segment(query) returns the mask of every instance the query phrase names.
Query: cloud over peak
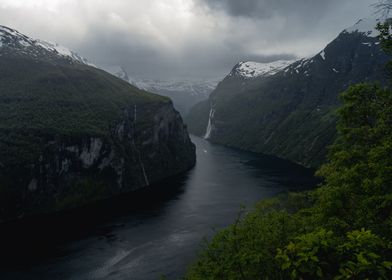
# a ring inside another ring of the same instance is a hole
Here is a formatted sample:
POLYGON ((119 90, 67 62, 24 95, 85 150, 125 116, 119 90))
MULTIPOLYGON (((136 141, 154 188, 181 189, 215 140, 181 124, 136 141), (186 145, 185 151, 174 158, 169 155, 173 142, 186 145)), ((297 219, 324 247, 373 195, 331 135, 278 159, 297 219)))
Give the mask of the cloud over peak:
POLYGON ((375 0, 240 0, 151 0, 145 1, 129 0, 0 0, 0 24, 7 25, 31 36, 57 42, 77 51, 96 64, 107 65, 121 64, 132 76, 153 78, 188 77, 222 77, 236 63, 241 60, 254 60, 263 62, 309 55, 316 52, 346 27, 351 25, 359 18, 372 13, 370 6, 375 0))

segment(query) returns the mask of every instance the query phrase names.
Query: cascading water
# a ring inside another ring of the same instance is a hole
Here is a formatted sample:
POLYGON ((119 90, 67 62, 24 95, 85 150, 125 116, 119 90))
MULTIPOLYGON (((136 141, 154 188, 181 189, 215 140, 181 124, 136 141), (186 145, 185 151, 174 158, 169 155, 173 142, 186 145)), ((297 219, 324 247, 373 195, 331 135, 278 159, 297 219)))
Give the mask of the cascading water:
MULTIPOLYGON (((145 180, 146 186, 148 186, 150 185, 149 182, 145 169, 142 159, 142 156, 140 150, 137 146, 135 142, 135 138, 133 138, 133 144, 137 152, 139 161, 143 175, 145 180)), ((134 118, 133 123, 134 127, 134 131, 136 131, 136 127, 137 113, 137 107, 138 106, 134 105, 134 118)))
POLYGON ((204 139, 209 139, 211 135, 212 129, 213 128, 212 121, 213 118, 215 113, 215 109, 213 108, 211 108, 209 116, 209 119, 207 127, 205 137, 204 135, 204 139))

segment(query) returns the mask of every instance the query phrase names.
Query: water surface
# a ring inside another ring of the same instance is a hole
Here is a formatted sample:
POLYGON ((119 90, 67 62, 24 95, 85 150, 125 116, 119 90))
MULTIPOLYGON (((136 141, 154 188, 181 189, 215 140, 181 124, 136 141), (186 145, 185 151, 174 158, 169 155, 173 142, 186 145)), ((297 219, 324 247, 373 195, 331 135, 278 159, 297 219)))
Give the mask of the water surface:
POLYGON ((198 137, 191 137, 197 148, 197 166, 186 174, 166 181, 136 195, 125 196, 75 212, 32 220, 7 226, 2 232, 0 279, 159 279, 163 274, 172 280, 181 277, 200 250, 204 237, 212 235, 215 231, 232 223, 238 215, 241 204, 251 209, 256 201, 290 190, 306 189, 316 184, 311 171, 285 161, 236 150, 212 144, 198 137))

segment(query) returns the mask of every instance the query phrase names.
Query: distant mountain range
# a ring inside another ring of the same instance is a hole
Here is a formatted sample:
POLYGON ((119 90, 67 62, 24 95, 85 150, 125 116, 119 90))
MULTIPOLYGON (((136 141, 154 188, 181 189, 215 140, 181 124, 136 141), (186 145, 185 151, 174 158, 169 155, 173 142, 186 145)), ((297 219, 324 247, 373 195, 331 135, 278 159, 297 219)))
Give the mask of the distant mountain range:
POLYGON ((38 39, 33 39, 14 30, 3 26, 0 29, 0 46, 3 44, 9 46, 22 52, 27 52, 32 57, 44 56, 56 58, 58 56, 68 60, 71 63, 78 62, 87 65, 102 69, 111 74, 124 80, 141 89, 171 98, 176 109, 184 116, 189 112, 190 108, 199 102, 207 99, 209 95, 216 87, 218 81, 213 81, 171 80, 137 79, 130 77, 124 68, 120 66, 105 67, 97 66, 86 59, 77 53, 65 47, 58 44, 45 41, 38 39))
POLYGON ((178 112, 174 110, 171 101, 167 98, 143 91, 94 66, 80 55, 56 44, 30 38, 8 27, 0 26, 0 222, 44 212, 51 212, 75 207, 141 188, 190 169, 195 163, 195 147, 191 142, 187 131, 178 112))
POLYGON ((104 70, 120 78, 141 89, 161 95, 171 98, 175 107, 181 114, 183 116, 187 115, 190 109, 197 103, 207 99, 210 94, 215 88, 219 81, 213 80, 171 80, 147 79, 138 79, 130 76, 122 66, 113 66, 111 67, 103 67, 104 70))
POLYGON ((213 142, 246 150, 274 155, 308 166, 317 166, 324 160, 328 146, 335 137, 335 110, 339 105, 339 94, 353 84, 373 81, 386 82, 385 65, 388 59, 380 47, 377 37, 378 31, 374 29, 378 21, 374 19, 362 19, 353 26, 341 32, 336 38, 314 57, 293 62, 278 62, 270 64, 261 64, 253 62, 242 62, 236 65, 212 93, 208 100, 195 105, 186 118, 190 133, 203 136, 213 142))

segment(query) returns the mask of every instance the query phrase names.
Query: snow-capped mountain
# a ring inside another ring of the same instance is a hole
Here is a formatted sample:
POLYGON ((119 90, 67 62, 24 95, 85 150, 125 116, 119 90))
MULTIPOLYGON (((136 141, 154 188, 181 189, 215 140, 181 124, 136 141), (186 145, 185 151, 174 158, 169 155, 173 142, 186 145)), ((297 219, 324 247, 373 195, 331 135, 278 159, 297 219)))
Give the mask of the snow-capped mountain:
POLYGON ((193 106, 201 101, 208 99, 209 95, 215 88, 219 81, 181 80, 163 80, 143 79, 138 80, 134 80, 133 84, 140 88, 150 92, 156 93, 171 98, 176 109, 180 112, 182 116, 186 116, 190 109, 193 106))
POLYGON ((130 76, 123 66, 106 66, 101 69, 103 69, 111 74, 120 78, 141 89, 171 98, 176 109, 184 116, 186 115, 191 107, 199 102, 207 99, 210 94, 215 88, 218 83, 218 80, 170 80, 148 79, 138 79, 130 76))
POLYGON ((106 66, 101 68, 103 69, 111 74, 128 82, 141 89, 157 93, 169 91, 172 92, 187 92, 193 96, 203 95, 208 97, 208 94, 213 90, 214 90, 218 82, 219 81, 213 80, 171 80, 149 79, 140 79, 132 77, 126 71, 123 66, 106 66))
POLYGON ((198 104, 192 108, 186 119, 190 132, 197 135, 204 136, 214 142, 256 152, 267 153, 310 166, 316 166, 323 161, 326 152, 326 148, 334 138, 336 117, 334 113, 340 102, 338 96, 352 84, 377 81, 382 84, 386 83, 385 65, 389 59, 380 47, 380 43, 377 37, 378 33, 375 27, 379 21, 375 19, 362 19, 352 26, 343 30, 339 35, 322 50, 312 57, 298 60, 275 71, 271 71, 269 75, 252 76, 253 70, 242 75, 233 75, 233 73, 242 73, 237 70, 242 68, 244 64, 239 64, 220 82, 207 101, 198 104))
POLYGON ((29 55, 30 57, 37 58, 47 57, 48 58, 58 58, 67 60, 69 62, 75 62, 91 66, 95 66, 85 58, 81 56, 75 52, 57 44, 37 39, 33 39, 13 29, 4 26, 0 26, 0 55, 7 53, 9 51, 14 53, 12 54, 18 54, 29 55))
POLYGON ((249 79, 266 76, 270 76, 275 74, 289 65, 295 61, 281 60, 268 63, 263 63, 250 61, 246 62, 239 62, 233 69, 228 76, 239 76, 244 78, 249 79))
MULTIPOLYGON (((250 61, 244 62, 239 62, 230 72, 227 77, 240 77, 246 79, 252 79, 270 76, 274 75, 283 70, 285 73, 294 74, 298 74, 301 72, 308 77, 309 73, 306 70, 315 60, 318 57, 324 60, 326 59, 326 54, 324 49, 315 56, 307 59, 305 58, 297 60, 280 60, 268 63, 263 63, 250 61)), ((378 36, 379 32, 376 27, 380 20, 375 18, 365 18, 359 20, 357 23, 350 27, 343 30, 342 33, 358 33, 370 38, 374 38, 378 36)), ((363 45, 371 46, 372 42, 362 42, 363 45)), ((336 68, 331 68, 331 71, 338 72, 336 68)), ((378 44, 378 42, 374 42, 372 43, 378 44)))
POLYGON ((190 139, 179 114, 167 99, 140 90, 97 68, 86 65, 86 60, 62 47, 30 38, 12 29, 1 27, 0 40, 0 173, 0 223, 11 220, 67 209, 72 209, 129 192, 144 188, 149 185, 188 170, 195 165, 195 148, 190 139), (105 183, 104 191, 96 190, 87 194, 79 185, 88 180, 93 186, 105 183), (83 197, 83 201, 75 200, 69 197, 83 197))
POLYGON ((208 97, 209 93, 214 90, 218 82, 219 81, 201 81, 195 80, 197 81, 187 80, 161 80, 145 79, 141 79, 134 82, 139 88, 150 91, 159 93, 160 92, 186 92, 190 94, 188 95, 195 96, 200 96, 200 95, 208 97))
MULTIPOLYGON (((353 35, 358 34, 370 39, 361 42, 360 48, 364 47, 373 48, 370 54, 372 57, 379 53, 379 47, 376 46, 379 45, 379 41, 377 39, 379 32, 376 28, 377 24, 381 21, 379 19, 371 18, 367 18, 363 19, 360 19, 357 23, 350 27, 343 30, 340 35, 336 40, 339 41, 339 37, 343 37, 345 35, 353 35)), ((311 72, 312 64, 322 61, 326 65, 332 59, 334 59, 334 53, 330 57, 331 50, 328 46, 311 58, 304 58, 294 62, 284 69, 284 75, 303 75, 309 77, 311 72)), ((342 61, 331 65, 328 70, 332 73, 337 74, 342 71, 341 67, 342 61)), ((344 48, 344 45, 341 47, 344 48)))

